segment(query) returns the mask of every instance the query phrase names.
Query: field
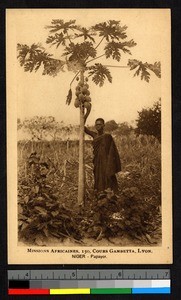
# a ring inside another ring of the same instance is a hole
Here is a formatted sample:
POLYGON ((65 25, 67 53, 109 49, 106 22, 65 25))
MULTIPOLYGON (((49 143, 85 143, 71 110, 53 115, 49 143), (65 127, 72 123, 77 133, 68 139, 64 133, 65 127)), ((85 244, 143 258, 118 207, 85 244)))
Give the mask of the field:
POLYGON ((34 245, 49 245, 50 241, 66 245, 67 241, 73 245, 90 245, 92 242, 95 245, 106 245, 110 243, 120 245, 160 245, 161 241, 161 146, 156 138, 149 136, 136 136, 133 132, 129 135, 121 136, 115 135, 114 138, 120 154, 122 166, 122 172, 116 175, 119 183, 119 193, 116 195, 106 193, 101 195, 98 199, 94 193, 93 184, 92 145, 90 140, 85 142, 85 174, 86 180, 84 206, 77 205, 78 157, 78 141, 42 141, 38 142, 26 141, 18 141, 18 211, 19 241, 34 245))

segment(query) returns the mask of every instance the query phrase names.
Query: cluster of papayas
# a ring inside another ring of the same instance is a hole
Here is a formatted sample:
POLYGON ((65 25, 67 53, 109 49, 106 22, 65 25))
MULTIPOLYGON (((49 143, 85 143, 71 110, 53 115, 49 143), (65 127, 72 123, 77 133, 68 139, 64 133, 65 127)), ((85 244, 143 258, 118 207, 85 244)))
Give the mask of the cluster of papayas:
POLYGON ((80 103, 82 103, 86 109, 87 108, 90 106, 91 99, 90 95, 89 86, 87 82, 88 80, 88 78, 85 78, 85 83, 77 77, 77 81, 79 81, 77 86, 76 87, 76 93, 75 91, 76 98, 74 104, 74 105, 77 109, 80 105, 80 103))

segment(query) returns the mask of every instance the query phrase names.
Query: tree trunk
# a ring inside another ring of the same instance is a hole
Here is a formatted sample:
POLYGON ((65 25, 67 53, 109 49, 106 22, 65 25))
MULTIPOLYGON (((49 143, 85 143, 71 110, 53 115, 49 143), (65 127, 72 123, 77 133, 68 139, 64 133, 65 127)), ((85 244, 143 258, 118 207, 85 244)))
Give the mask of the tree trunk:
MULTIPOLYGON (((79 166, 78 185, 78 203, 79 205, 83 205, 84 204, 84 200, 85 182, 85 176, 84 157, 84 108, 81 102, 80 109, 80 123, 79 148, 79 166)), ((80 80, 83 81, 84 81, 84 74, 82 70, 81 73, 80 80)))

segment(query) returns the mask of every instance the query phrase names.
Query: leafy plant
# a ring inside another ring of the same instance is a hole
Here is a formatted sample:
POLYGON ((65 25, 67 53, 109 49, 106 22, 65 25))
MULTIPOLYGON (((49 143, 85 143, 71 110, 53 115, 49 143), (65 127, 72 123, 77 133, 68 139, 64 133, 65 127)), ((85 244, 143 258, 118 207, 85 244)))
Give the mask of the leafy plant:
POLYGON ((69 237, 79 241, 82 237, 78 227, 78 223, 76 219, 76 214, 71 216, 70 213, 72 213, 69 208, 65 208, 65 204, 59 201, 57 192, 57 188, 54 184, 54 177, 51 171, 50 167, 46 161, 42 161, 39 155, 35 152, 28 157, 29 175, 27 179, 21 183, 20 188, 18 206, 19 204, 19 232, 20 238, 23 238, 31 242, 34 242, 39 245, 44 242, 45 238, 52 236, 55 236, 63 239, 69 237))
MULTIPOLYGON (((19 221, 19 233, 20 239, 27 240, 30 244, 46 245, 48 240, 53 236, 63 242, 64 239, 70 239, 73 244, 78 243, 84 243, 86 239, 93 239, 97 241, 104 238, 109 239, 116 237, 121 238, 124 245, 124 238, 128 238, 131 245, 134 243, 149 244, 159 243, 161 239, 161 215, 160 211, 161 203, 161 172, 160 143, 153 137, 131 135, 120 137, 119 132, 115 138, 119 152, 120 152, 124 171, 118 175, 119 189, 119 194, 116 196, 108 191, 99 195, 97 199, 94 194, 93 187, 92 163, 90 159, 92 153, 90 141, 86 141, 85 157, 86 177, 86 190, 85 197, 86 205, 80 212, 76 203, 77 183, 77 177, 76 170, 78 167, 78 142, 72 141, 67 155, 66 150, 66 143, 63 141, 52 142, 47 141, 43 143, 46 148, 46 155, 42 155, 38 151, 31 153, 31 148, 28 144, 23 149, 24 153, 23 158, 19 158, 18 193, 19 221), (23 171, 25 162, 27 174, 23 171)), ((38 140, 35 144, 35 148, 39 149, 39 144, 38 140)), ((18 147, 19 151, 21 146, 19 143, 18 147)))

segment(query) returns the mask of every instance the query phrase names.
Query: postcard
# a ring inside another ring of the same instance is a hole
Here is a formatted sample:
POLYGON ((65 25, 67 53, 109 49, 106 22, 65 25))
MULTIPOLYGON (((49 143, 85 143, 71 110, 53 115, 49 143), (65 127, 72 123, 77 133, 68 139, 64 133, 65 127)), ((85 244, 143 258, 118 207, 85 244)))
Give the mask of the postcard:
POLYGON ((8 264, 172 264, 172 176, 171 139, 171 15, 169 9, 71 9, 6 9, 6 16, 7 146, 8 224, 8 264))

